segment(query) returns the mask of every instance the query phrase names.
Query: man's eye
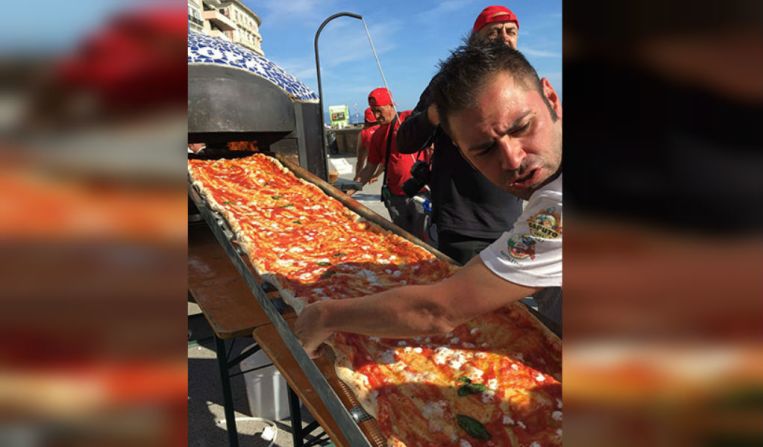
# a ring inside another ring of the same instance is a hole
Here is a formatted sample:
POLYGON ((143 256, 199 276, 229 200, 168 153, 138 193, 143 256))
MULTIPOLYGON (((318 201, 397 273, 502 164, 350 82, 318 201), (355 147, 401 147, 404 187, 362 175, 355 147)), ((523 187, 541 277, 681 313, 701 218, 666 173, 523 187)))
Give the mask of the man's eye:
POLYGON ((513 135, 521 135, 525 133, 530 127, 531 122, 528 122, 522 125, 522 126, 515 129, 510 133, 513 135))
POLYGON ((480 156, 488 154, 496 145, 495 141, 493 143, 487 146, 478 149, 473 153, 477 156, 480 156))

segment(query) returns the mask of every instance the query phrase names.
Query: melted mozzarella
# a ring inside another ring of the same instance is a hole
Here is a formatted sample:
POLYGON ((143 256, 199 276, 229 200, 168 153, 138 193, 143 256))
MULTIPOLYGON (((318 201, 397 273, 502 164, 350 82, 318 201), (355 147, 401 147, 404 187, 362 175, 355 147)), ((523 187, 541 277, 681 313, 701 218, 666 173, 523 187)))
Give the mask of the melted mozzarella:
POLYGON ((452 368, 457 370, 461 368, 466 361, 467 360, 465 355, 461 352, 460 351, 456 351, 455 355, 448 361, 449 366, 452 368))
POLYGON ((440 346, 435 349, 433 360, 438 365, 444 365, 447 361, 453 351, 446 347, 440 346))
POLYGON ((476 368, 472 366, 468 366, 466 370, 466 375, 473 381, 477 382, 481 381, 483 375, 483 371, 476 368))
POLYGON ((370 283, 374 285, 379 285, 381 284, 376 274, 371 271, 364 269, 360 269, 362 270, 359 270, 358 274, 363 277, 370 283))

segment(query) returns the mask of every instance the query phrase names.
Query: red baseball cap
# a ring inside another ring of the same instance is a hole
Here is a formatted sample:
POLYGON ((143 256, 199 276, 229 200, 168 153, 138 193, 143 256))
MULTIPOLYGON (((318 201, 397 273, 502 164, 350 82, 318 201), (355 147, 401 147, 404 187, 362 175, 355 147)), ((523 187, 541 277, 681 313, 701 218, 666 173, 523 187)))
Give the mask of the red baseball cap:
POLYGON ((368 100, 369 105, 373 107, 376 106, 384 106, 392 104, 392 100, 390 92, 385 88, 377 88, 369 93, 368 100))
POLYGON ((514 22, 517 26, 517 30, 519 27, 519 23, 515 14, 506 7, 493 5, 484 8, 475 21, 473 28, 472 33, 476 33, 487 24, 499 22, 514 22))
POLYGON ((366 109, 365 110, 364 115, 364 119, 366 123, 375 123, 377 120, 371 108, 370 107, 366 109))

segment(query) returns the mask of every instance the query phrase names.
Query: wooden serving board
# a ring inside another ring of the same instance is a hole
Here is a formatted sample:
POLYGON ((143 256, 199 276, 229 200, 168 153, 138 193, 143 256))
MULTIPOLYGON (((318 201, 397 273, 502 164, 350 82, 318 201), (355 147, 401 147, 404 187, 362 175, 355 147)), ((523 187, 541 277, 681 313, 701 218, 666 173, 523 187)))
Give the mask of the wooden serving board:
MULTIPOLYGON (((239 336, 249 336, 254 328, 270 323, 269 319, 262 309, 246 284, 209 228, 205 225, 197 225, 189 229, 188 254, 188 285, 189 291, 199 306, 218 338, 227 339, 239 336)), ((267 293, 270 298, 279 298, 278 291, 267 293)), ((294 312, 289 308, 283 315, 294 317, 294 312)))

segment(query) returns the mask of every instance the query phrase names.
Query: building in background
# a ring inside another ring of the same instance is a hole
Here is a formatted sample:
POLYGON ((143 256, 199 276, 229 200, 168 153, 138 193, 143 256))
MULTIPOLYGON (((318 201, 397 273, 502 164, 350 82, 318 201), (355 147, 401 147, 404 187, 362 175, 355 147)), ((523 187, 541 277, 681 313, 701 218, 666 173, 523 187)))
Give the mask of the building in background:
POLYGON ((260 18, 240 0, 188 0, 188 13, 189 29, 214 37, 218 37, 241 45, 263 56, 262 39, 259 30, 261 22, 260 18))
POLYGON ((203 9, 202 0, 188 0, 188 17, 189 29, 193 31, 199 32, 203 32, 204 24, 204 20, 202 14, 203 9))

